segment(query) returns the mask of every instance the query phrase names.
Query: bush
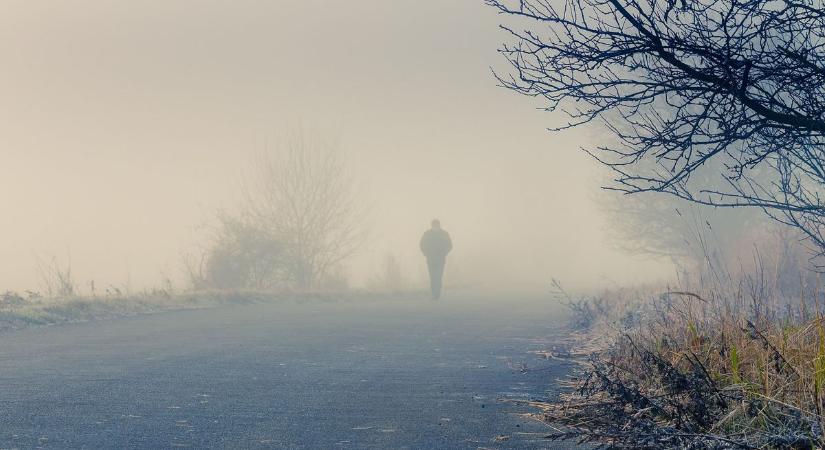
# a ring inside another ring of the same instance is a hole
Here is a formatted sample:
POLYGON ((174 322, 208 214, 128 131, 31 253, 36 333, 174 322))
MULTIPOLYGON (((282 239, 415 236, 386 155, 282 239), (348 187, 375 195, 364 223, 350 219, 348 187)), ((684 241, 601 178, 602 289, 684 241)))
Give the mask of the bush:
POLYGON ((224 289, 268 289, 282 286, 285 282, 287 266, 284 257, 284 245, 281 240, 262 229, 240 219, 226 215, 219 215, 219 224, 217 237, 207 252, 203 283, 205 288, 224 289))

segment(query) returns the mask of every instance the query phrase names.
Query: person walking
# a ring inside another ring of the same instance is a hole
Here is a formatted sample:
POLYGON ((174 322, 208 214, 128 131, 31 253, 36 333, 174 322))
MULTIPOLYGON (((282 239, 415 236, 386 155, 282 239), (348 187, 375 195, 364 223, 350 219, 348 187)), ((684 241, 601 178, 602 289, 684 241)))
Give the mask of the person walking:
POLYGON ((431 223, 431 228, 424 233, 420 242, 420 249, 426 258, 429 274, 432 299, 435 300, 439 299, 441 295, 443 275, 446 261, 446 256, 453 248, 451 239, 449 233, 442 229, 439 219, 434 219, 431 223))

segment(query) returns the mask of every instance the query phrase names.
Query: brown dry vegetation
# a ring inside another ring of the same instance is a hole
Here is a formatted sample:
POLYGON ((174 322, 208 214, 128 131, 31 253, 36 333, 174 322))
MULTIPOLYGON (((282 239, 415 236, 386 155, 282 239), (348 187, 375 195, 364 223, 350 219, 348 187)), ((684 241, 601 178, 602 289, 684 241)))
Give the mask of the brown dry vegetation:
POLYGON ((656 296, 646 303, 627 301, 641 297, 622 292, 569 302, 578 324, 585 327, 587 344, 601 341, 600 350, 589 353, 576 377, 566 381, 571 390, 556 402, 537 402, 545 421, 554 427, 553 439, 575 438, 609 448, 684 448, 707 449, 746 448, 822 448, 825 443, 825 306, 818 280, 808 285, 801 281, 796 295, 788 299, 778 288, 776 273, 768 277, 763 269, 757 276, 744 276, 735 281, 730 275, 687 291, 680 289, 656 296))

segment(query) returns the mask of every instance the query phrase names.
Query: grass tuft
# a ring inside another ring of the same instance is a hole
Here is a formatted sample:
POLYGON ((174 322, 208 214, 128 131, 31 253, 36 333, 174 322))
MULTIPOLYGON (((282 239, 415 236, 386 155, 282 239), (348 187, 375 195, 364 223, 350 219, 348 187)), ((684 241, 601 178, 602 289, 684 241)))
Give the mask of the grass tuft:
POLYGON ((589 331, 589 335, 607 342, 582 361, 581 371, 564 383, 570 388, 558 401, 532 403, 542 409, 543 419, 558 430, 550 436, 556 439, 576 439, 606 448, 645 449, 764 449, 802 449, 825 448, 825 418, 822 411, 825 398, 825 313, 819 292, 808 292, 800 298, 783 298, 770 289, 755 291, 744 282, 736 289, 693 291, 669 291, 644 302, 636 301, 630 313, 639 320, 628 321, 628 302, 617 300, 622 306, 611 306, 611 294, 570 302, 574 324, 589 331), (611 330, 609 338, 604 338, 606 328, 611 330))

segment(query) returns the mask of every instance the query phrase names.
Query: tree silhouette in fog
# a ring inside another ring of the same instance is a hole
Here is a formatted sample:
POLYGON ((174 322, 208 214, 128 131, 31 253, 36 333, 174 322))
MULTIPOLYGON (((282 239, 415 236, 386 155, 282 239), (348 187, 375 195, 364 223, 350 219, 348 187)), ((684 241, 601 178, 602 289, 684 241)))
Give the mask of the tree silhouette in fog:
POLYGON ((661 192, 706 205, 761 208, 773 218, 799 229, 818 246, 820 253, 825 250, 823 191, 825 180, 825 12, 822 1, 699 0, 527 0, 511 2, 488 0, 489 4, 514 20, 503 27, 515 41, 499 50, 513 67, 509 74, 497 73, 497 78, 506 88, 543 99, 548 110, 565 112, 570 120, 559 130, 601 120, 616 137, 616 144, 588 150, 590 154, 613 170, 616 182, 609 187, 626 193, 661 192), (713 161, 715 181, 708 184, 706 176, 697 177, 713 161))
POLYGON ((302 290, 339 286, 347 281, 340 277, 341 264, 362 244, 365 235, 363 224, 364 211, 359 207, 352 179, 348 175, 338 148, 322 141, 310 139, 299 133, 276 148, 261 154, 254 161, 252 175, 243 181, 245 201, 240 209, 234 212, 220 211, 214 224, 211 237, 198 258, 188 257, 183 262, 193 288, 242 289, 279 289, 286 288, 302 290))
POLYGON ((348 174, 339 149, 334 145, 299 133, 294 135, 281 146, 260 156, 255 165, 255 174, 246 189, 246 215, 252 223, 283 243, 283 260, 292 283, 300 289, 314 288, 327 283, 343 261, 355 251, 363 241, 363 213, 358 204, 352 178, 348 174))

